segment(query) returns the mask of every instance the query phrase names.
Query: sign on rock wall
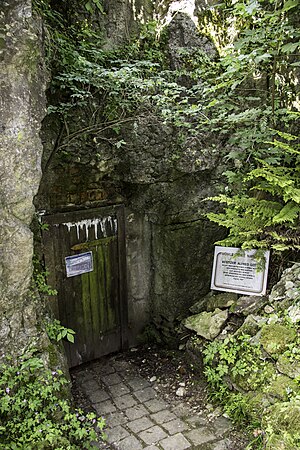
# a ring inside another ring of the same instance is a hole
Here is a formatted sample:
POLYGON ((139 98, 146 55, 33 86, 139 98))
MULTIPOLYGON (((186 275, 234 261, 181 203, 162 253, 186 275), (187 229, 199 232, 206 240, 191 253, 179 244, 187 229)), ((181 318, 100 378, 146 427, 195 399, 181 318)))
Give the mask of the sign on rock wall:
POLYGON ((264 295, 266 291, 269 260, 269 251, 264 252, 265 260, 264 268, 259 268, 258 262, 255 258, 256 250, 248 250, 242 251, 241 249, 232 247, 224 247, 216 246, 215 250, 213 267, 211 285, 211 289, 250 295, 264 295))

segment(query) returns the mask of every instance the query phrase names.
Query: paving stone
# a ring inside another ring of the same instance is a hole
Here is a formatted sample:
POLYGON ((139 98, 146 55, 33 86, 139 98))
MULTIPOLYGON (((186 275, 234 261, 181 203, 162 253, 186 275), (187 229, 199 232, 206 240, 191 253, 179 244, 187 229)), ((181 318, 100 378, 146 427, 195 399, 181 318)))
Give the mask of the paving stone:
POLYGON ((218 436, 220 436, 224 434, 233 428, 233 427, 230 421, 224 417, 220 416, 215 420, 213 424, 215 431, 218 436))
POLYGON ((128 409, 137 404, 137 402, 132 395, 128 394, 125 395, 120 397, 118 397, 114 400, 115 404, 118 408, 122 410, 124 409, 128 409))
POLYGON ((113 367, 109 364, 104 364, 100 362, 98 362, 93 364, 93 369, 97 374, 102 375, 102 376, 111 374, 115 372, 115 368, 113 367))
POLYGON ((191 446, 191 445, 185 437, 180 433, 177 434, 169 437, 168 437, 159 443, 161 447, 165 450, 184 450, 192 447, 191 446))
POLYGON ((109 399, 110 398, 107 392, 101 389, 99 389, 92 392, 92 391, 88 393, 88 397, 89 397, 92 403, 97 403, 102 402, 109 399))
POLYGON ((168 407, 167 403, 162 400, 155 398, 144 403, 144 404, 150 411, 154 413, 162 410, 168 407))
POLYGON ((127 427, 133 431, 134 433, 138 433, 147 429, 154 426, 155 424, 147 417, 144 417, 137 419, 128 423, 127 422, 127 427))
POLYGON ((146 447, 145 446, 144 450, 159 450, 159 448, 158 447, 154 445, 151 445, 146 447))
POLYGON ((181 404, 180 404, 171 408, 170 410, 175 413, 177 417, 184 418, 185 418, 191 415, 191 410, 189 406, 181 404))
POLYGON ((118 443, 118 450, 140 450, 144 447, 142 445, 135 436, 132 435, 127 437, 118 443))
POLYGON ((193 415, 195 416, 187 417, 185 419, 188 423, 194 427, 208 426, 207 425, 207 421, 204 417, 197 415, 193 415))
POLYGON ((107 441, 110 443, 114 443, 119 441, 128 436, 129 436, 129 432, 126 429, 119 425, 120 426, 117 426, 107 430, 106 432, 107 436, 107 441))
POLYGON ((231 450, 233 447, 233 445, 232 441, 228 439, 224 439, 224 440, 218 442, 213 445, 211 450, 231 450))
POLYGON ((73 375, 80 383, 84 383, 90 380, 94 379, 94 374, 90 371, 82 371, 84 372, 79 372, 73 375))
POLYGON ((81 383, 82 387, 84 391, 87 395, 91 394, 100 389, 100 385, 99 384, 96 380, 92 379, 88 379, 90 380, 83 380, 81 383))
POLYGON ((118 411, 105 416, 105 420, 108 427, 109 426, 111 428, 116 427, 114 426, 125 424, 128 420, 126 416, 122 412, 118 412, 118 411))
POLYGON ((168 410, 166 409, 167 410, 160 411, 150 416, 152 420, 153 420, 159 424, 163 424, 174 419, 176 419, 176 415, 168 410))
POLYGON ((149 382, 139 377, 129 376, 127 379, 127 384, 134 390, 139 390, 144 389, 151 386, 149 382))
POLYGON ((107 375, 102 377, 102 381, 108 386, 111 386, 116 385, 122 382, 122 380, 120 376, 116 373, 111 373, 113 374, 107 375))
POLYGON ((145 388, 145 389, 137 391, 134 392, 135 397, 141 402, 145 402, 156 397, 157 395, 156 391, 151 387, 150 387, 145 388))
POLYGON ((151 445, 146 447, 145 446, 144 450, 159 450, 159 448, 158 447, 154 445, 151 445))
POLYGON ((148 414, 148 412, 144 406, 140 404, 141 405, 137 405, 131 408, 126 411, 126 414, 129 420, 134 420, 144 416, 148 414))
POLYGON ((113 412, 116 411, 116 408, 114 404, 109 400, 102 402, 93 405, 96 410, 97 414, 102 415, 108 414, 113 412))
POLYGON ((168 436, 167 435, 160 427, 156 425, 140 433, 139 436, 147 445, 154 444, 168 436))
POLYGON ((163 426, 168 432, 168 433, 172 435, 178 433, 189 430, 190 428, 187 423, 178 418, 175 419, 163 424, 163 426))
POLYGON ((130 390, 124 383, 120 383, 109 387, 110 391, 111 394, 113 398, 121 396, 130 392, 130 390))
POLYGON ((212 441, 217 439, 216 435, 212 434, 208 429, 203 427, 204 428, 199 429, 195 429, 189 432, 185 433, 185 436, 190 440, 191 440, 194 445, 198 445, 212 441))

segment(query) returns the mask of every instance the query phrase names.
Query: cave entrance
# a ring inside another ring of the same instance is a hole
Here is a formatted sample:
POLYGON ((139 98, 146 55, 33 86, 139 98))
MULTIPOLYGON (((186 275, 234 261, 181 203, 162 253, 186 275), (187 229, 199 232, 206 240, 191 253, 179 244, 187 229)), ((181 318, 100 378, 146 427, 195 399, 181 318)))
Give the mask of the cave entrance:
POLYGON ((48 225, 47 230, 43 231, 43 242, 46 267, 49 271, 49 284, 57 289, 57 295, 55 301, 51 300, 51 308, 55 315, 65 327, 73 329, 76 333, 74 344, 68 342, 64 343, 69 365, 73 367, 127 347, 127 306, 124 207, 119 205, 95 209, 70 212, 44 216, 43 223, 48 225))

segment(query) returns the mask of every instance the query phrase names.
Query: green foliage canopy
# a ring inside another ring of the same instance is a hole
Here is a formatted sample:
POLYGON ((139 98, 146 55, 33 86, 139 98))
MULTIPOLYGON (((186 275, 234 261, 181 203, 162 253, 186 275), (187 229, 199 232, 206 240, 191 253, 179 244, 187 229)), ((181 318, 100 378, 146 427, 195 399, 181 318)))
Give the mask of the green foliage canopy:
POLYGON ((102 38, 92 19, 96 13, 103 14, 103 9, 94 1, 75 14, 76 18, 70 21, 64 9, 52 8, 47 0, 35 0, 37 9, 45 18, 48 36, 47 55, 52 71, 51 98, 56 100, 49 107, 49 113, 59 117, 63 128, 63 139, 54 151, 71 148, 73 142, 83 137, 93 143, 100 139, 107 139, 119 148, 127 144, 119 135, 123 125, 139 116, 154 114, 173 127, 180 149, 183 153, 190 144, 204 145, 209 152, 215 152, 216 139, 221 143, 220 156, 227 167, 225 174, 228 181, 224 194, 212 199, 223 205, 223 212, 208 214, 208 218, 227 228, 230 235, 221 243, 251 248, 272 248, 277 251, 294 250, 299 248, 299 155, 298 124, 300 103, 298 90, 300 33, 298 16, 299 0, 252 0, 238 1, 228 0, 204 10, 199 18, 200 28, 214 40, 219 50, 218 57, 209 56, 200 49, 181 49, 180 54, 180 67, 176 70, 170 70, 166 30, 157 37, 157 24, 152 22, 140 27, 140 33, 118 49, 104 50, 102 38), (84 128, 72 130, 72 119, 77 111, 88 119, 84 128))

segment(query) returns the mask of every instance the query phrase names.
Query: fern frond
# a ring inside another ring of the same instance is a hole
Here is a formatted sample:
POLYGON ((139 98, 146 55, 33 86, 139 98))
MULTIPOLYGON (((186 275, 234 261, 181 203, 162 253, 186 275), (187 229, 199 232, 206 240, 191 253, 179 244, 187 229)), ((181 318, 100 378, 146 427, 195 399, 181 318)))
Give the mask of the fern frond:
POLYGON ((284 132, 277 130, 271 128, 270 130, 275 131, 277 135, 283 138, 287 141, 293 141, 298 139, 298 136, 296 136, 286 132, 284 132))
POLYGON ((287 202, 291 200, 298 204, 300 204, 300 189, 293 188, 289 187, 283 195, 283 199, 286 203, 287 202))
POLYGON ((276 243, 272 245, 271 248, 276 251, 281 252, 292 249, 295 246, 290 245, 286 245, 282 243, 276 243))
POLYGON ((278 214, 273 217, 273 223, 276 224, 280 224, 285 222, 289 222, 294 223, 294 222, 299 216, 300 210, 300 206, 290 201, 282 208, 278 214))
POLYGON ((275 139, 274 141, 269 141, 265 143, 275 146, 277 148, 284 150, 289 153, 292 154, 296 155, 300 155, 300 151, 297 150, 289 145, 275 139))

